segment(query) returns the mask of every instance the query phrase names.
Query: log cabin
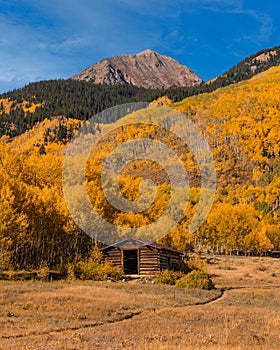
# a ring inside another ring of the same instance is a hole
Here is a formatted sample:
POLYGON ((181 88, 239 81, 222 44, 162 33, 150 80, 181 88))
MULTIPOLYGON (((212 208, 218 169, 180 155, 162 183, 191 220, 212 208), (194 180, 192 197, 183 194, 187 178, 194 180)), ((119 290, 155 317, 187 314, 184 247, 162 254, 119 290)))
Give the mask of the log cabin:
POLYGON ((103 248, 102 247, 103 262, 107 261, 111 262, 114 266, 118 266, 127 276, 154 276, 156 273, 165 269, 174 269, 178 263, 183 257, 183 253, 169 247, 163 246, 159 244, 136 238, 128 238, 103 248))

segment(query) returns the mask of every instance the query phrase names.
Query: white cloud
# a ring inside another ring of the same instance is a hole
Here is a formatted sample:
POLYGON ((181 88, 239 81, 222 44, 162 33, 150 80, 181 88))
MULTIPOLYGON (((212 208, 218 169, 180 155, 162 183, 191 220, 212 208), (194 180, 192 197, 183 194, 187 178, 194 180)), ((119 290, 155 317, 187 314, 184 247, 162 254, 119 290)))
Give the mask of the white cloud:
POLYGON ((243 6, 243 1, 241 0, 200 0, 197 2, 201 7, 201 5, 204 6, 208 5, 210 10, 211 9, 214 10, 228 8, 237 9, 241 9, 243 6))
POLYGON ((201 7, 210 11, 220 12, 226 14, 239 15, 243 15, 255 19, 258 24, 257 29, 248 27, 248 32, 243 35, 239 36, 234 39, 236 42, 240 42, 243 40, 250 41, 258 45, 266 42, 270 39, 274 29, 274 25, 273 20, 269 15, 264 12, 257 11, 251 8, 245 7, 243 0, 199 0, 198 2, 203 6, 201 7))
POLYGON ((273 31, 274 26, 272 18, 268 15, 264 13, 260 13, 256 11, 252 10, 244 10, 242 13, 252 17, 256 19, 259 23, 260 25, 259 29, 259 33, 254 37, 252 37, 252 40, 258 42, 264 42, 269 40, 273 31))
POLYGON ((85 38, 76 36, 78 37, 76 37, 63 39, 63 38, 56 40, 58 41, 54 41, 48 42, 49 41, 38 42, 38 47, 43 50, 51 52, 55 52, 59 53, 63 52, 64 53, 73 51, 83 47, 88 44, 88 42, 85 38))
POLYGON ((58 67, 61 62, 59 57, 51 52, 52 50, 60 53, 70 47, 79 45, 80 41, 76 38, 63 40, 55 42, 53 37, 48 35, 49 33, 35 29, 27 25, 17 24, 13 24, 4 17, 0 15, 0 30, 1 34, 0 49, 0 91, 22 86, 28 82, 43 79, 56 78, 59 74, 58 67))
POLYGON ((115 6, 116 2, 112 0, 104 0, 100 2, 85 0, 79 1, 69 0, 55 1, 51 0, 39 2, 34 0, 22 0, 23 11, 30 8, 34 13, 38 13, 38 17, 31 17, 25 18, 23 13, 19 15, 18 12, 9 13, 9 16, 0 15, 0 31, 1 35, 0 44, 0 92, 9 88, 18 87, 30 81, 71 76, 88 65, 92 64, 105 57, 123 53, 137 52, 146 47, 153 47, 160 42, 162 34, 161 30, 153 26, 153 30, 144 26, 139 32, 139 23, 137 23, 119 7, 115 6))
MULTIPOLYGON (((161 1, 157 0, 145 0, 139 1, 123 0, 119 0, 120 5, 124 8, 135 12, 146 17, 159 18, 163 19, 163 17, 168 18, 176 17, 179 11, 182 4, 181 0, 174 1, 162 0, 161 1)), ((195 0, 184 0, 184 4, 187 5, 195 0)))
POLYGON ((268 46, 266 43, 270 41, 274 31, 274 26, 273 19, 269 15, 252 10, 247 10, 243 9, 235 12, 237 14, 242 15, 255 20, 256 21, 256 25, 254 29, 252 27, 248 32, 241 35, 236 36, 233 40, 227 47, 230 52, 241 60, 249 53, 246 53, 246 48, 252 47, 250 53, 259 50, 261 44, 261 48, 264 48, 268 46), (258 48, 257 50, 253 48, 258 48))
POLYGON ((202 9, 212 11, 221 11, 225 9, 225 8, 238 9, 242 7, 242 0, 176 0, 172 1, 166 0, 142 0, 138 1, 124 0, 119 0, 120 3, 128 8, 145 16, 150 17, 157 17, 163 15, 167 16, 165 18, 176 16, 181 12, 187 12, 192 13, 198 11, 202 9))

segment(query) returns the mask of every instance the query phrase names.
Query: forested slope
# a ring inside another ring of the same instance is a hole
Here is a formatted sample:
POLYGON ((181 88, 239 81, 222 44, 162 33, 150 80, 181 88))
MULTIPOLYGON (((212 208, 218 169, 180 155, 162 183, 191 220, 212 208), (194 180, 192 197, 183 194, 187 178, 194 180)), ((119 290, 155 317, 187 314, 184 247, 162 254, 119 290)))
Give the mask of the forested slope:
POLYGON ((0 95, 0 136, 5 135, 12 137, 19 135, 30 129, 38 122, 42 121, 46 118, 50 118, 62 115, 68 118, 73 118, 81 120, 87 120, 99 112, 107 108, 120 104, 139 101, 144 102, 150 102, 157 98, 165 95, 175 102, 187 97, 213 91, 221 87, 224 87, 250 78, 257 74, 280 64, 280 46, 260 51, 248 57, 232 68, 220 76, 210 81, 194 87, 173 87, 166 89, 146 89, 127 84, 121 84, 109 86, 103 85, 97 85, 92 82, 78 81, 70 79, 66 80, 57 80, 43 81, 29 84, 23 88, 12 91, 0 95))
MULTIPOLYGON (((190 200, 183 219, 161 242, 182 250, 193 248, 205 248, 217 251, 252 253, 257 254, 273 249, 280 250, 280 139, 280 67, 275 67, 246 81, 207 93, 191 97, 171 105, 199 126, 209 143, 214 157, 218 178, 218 186, 213 207, 210 214, 201 228, 193 234, 189 232, 189 223, 197 208, 200 195, 200 182, 191 181, 190 200)), ((70 122, 64 116, 36 126, 34 130, 9 142, 6 138, 2 138, 0 156, 0 226, 1 264, 2 268, 39 267, 45 265, 52 267, 62 266, 76 257, 86 255, 92 241, 75 224, 68 211, 63 196, 61 177, 65 146, 81 122, 77 119, 70 122)), ((167 203, 170 192, 170 184, 162 179, 158 183, 159 193, 154 206, 143 215, 120 214, 111 210, 96 183, 101 165, 95 160, 104 158, 110 149, 110 143, 106 141, 102 150, 89 162, 87 184, 92 203, 105 215, 109 216, 114 224, 126 227, 135 227, 149 222, 160 216, 167 203)), ((138 188, 141 171, 157 173, 158 169, 151 167, 140 161, 133 176, 124 172, 120 178, 120 185, 126 197, 131 200, 138 198, 138 188)), ((186 149, 181 158, 191 176, 198 171, 194 156, 186 149)), ((139 132, 136 127, 132 129, 124 129, 119 139, 128 140, 139 132)), ((165 135, 161 135, 167 143, 173 140, 165 135)))

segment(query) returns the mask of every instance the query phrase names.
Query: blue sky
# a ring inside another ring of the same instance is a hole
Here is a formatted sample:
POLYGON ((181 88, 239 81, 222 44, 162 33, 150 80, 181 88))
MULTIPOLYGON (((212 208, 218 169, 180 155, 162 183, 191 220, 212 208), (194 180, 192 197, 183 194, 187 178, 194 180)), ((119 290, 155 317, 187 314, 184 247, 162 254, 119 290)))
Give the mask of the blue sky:
POLYGON ((173 57, 191 68, 206 81, 222 73, 249 55, 264 48, 280 45, 280 35, 279 22, 280 5, 279 1, 239 0, 101 0, 0 0, 0 93, 23 86, 30 82, 46 79, 67 78, 87 67, 106 57, 122 54, 136 53, 148 48, 173 57))

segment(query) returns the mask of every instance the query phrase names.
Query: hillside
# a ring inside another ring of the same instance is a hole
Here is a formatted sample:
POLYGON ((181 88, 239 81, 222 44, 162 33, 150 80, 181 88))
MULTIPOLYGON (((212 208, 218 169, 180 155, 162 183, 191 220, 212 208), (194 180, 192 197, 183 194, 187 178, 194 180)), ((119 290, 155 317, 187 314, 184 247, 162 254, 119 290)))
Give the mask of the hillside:
POLYGON ((4 135, 12 137, 19 135, 32 128, 38 122, 42 121, 46 118, 50 118, 62 115, 68 118, 72 118, 82 120, 86 120, 105 109, 121 104, 132 102, 145 101, 150 102, 161 96, 167 95, 174 101, 178 101, 185 97, 193 94, 194 87, 175 87, 167 89, 148 89, 137 87, 130 85, 116 85, 112 86, 102 85, 98 85, 88 82, 69 79, 67 80, 61 80, 43 81, 36 83, 31 83, 23 88, 0 95, 0 137, 4 135))
MULTIPOLYGON (((219 88, 241 81, 246 80, 261 72, 266 70, 272 66, 280 65, 280 50, 278 46, 274 48, 263 50, 247 58, 224 74, 207 83, 201 84, 197 86, 178 86, 165 89, 148 89, 141 87, 137 87, 130 84, 105 85, 79 80, 70 79, 66 80, 40 81, 42 82, 32 83, 22 88, 0 95, 0 136, 5 135, 12 137, 19 135, 30 129, 38 122, 42 121, 46 118, 50 118, 62 115, 68 118, 72 118, 82 120, 86 120, 102 110, 116 105, 130 102, 145 101, 150 102, 162 96, 168 96, 173 102, 180 101, 184 98, 208 92, 214 91, 219 88)), ((141 57, 146 55, 144 50, 141 57)), ((152 82, 153 78, 146 80, 152 82)), ((149 56, 155 54, 149 52, 149 56)), ((172 60, 168 57, 167 61, 172 60)))
POLYGON ((277 160, 279 160, 279 95, 280 67, 273 67, 267 71, 259 74, 247 81, 220 89, 213 92, 191 97, 174 104, 175 108, 200 125, 212 146, 217 162, 221 164, 223 169, 228 171, 232 175, 232 179, 228 178, 226 184, 230 181, 244 183, 243 173, 254 183, 265 177, 269 178, 268 173, 272 175, 277 167, 277 160))
POLYGON ((204 84, 204 92, 209 92, 221 87, 223 87, 245 80, 249 79, 255 75, 261 72, 265 71, 273 66, 277 66, 280 65, 280 46, 274 46, 276 47, 264 49, 253 54, 243 60, 235 66, 231 68, 220 76, 213 79, 209 82, 204 84))
MULTIPOLYGON (((278 93, 280 86, 280 67, 273 67, 268 70, 255 76, 249 80, 218 89, 216 91, 186 98, 180 102, 171 104, 172 108, 183 114, 201 128, 211 147, 216 163, 216 169, 218 173, 218 182, 220 186, 234 185, 235 186, 244 185, 269 184, 275 175, 279 176, 279 158, 280 154, 279 135, 279 98, 278 93)), ((144 120, 149 117, 149 110, 145 111, 134 112, 132 120, 144 120)), ((189 169, 195 169, 194 158, 185 154, 189 169)), ((134 130, 125 135, 130 138, 138 137, 134 130)), ((160 98, 154 104, 169 103, 166 99, 160 98)), ((127 116, 124 120, 130 120, 131 116, 127 116)))
MULTIPOLYGON (((200 198, 200 172, 194 154, 173 135, 164 133, 151 127, 129 126, 122 129, 121 133, 110 134, 99 144, 99 148, 89 160, 86 167, 87 189, 92 204, 102 217, 106 218, 117 227, 136 227, 148 225, 162 215, 169 201, 170 185, 162 168, 153 163, 142 160, 133 163, 122 172, 119 179, 121 191, 128 200, 136 200, 139 195, 139 184, 142 178, 155 180, 158 190, 154 204, 145 212, 134 215, 123 213, 109 205, 100 186, 100 174, 102 161, 108 157, 109 152, 122 142, 144 137, 147 133, 162 140, 166 145, 178 153, 189 175, 190 183, 190 200, 185 210, 185 215, 180 222, 161 242, 181 250, 194 249, 206 249, 217 252, 237 252, 245 254, 262 254, 270 249, 280 250, 280 178, 279 109, 280 67, 274 67, 248 80, 213 92, 190 97, 171 106, 197 124, 207 139, 213 153, 217 174, 217 190, 210 214, 200 229, 195 232, 189 232, 190 221, 197 210, 200 198)), ((86 256, 91 246, 90 239, 76 225, 70 215, 65 203, 61 179, 64 151, 70 137, 75 133, 81 122, 60 117, 42 122, 27 133, 15 138, 10 142, 4 138, 1 143, 0 196, 0 240, 5 259, 0 263, 5 266, 57 266, 78 256, 86 256)), ((77 158, 73 164, 73 173, 82 160, 81 156, 77 158)), ((98 124, 96 130, 106 130, 108 125, 98 124)), ((79 193, 79 189, 72 185, 71 193, 79 193)), ((80 208, 83 202, 77 199, 77 207, 80 208)))
POLYGON ((137 54, 122 55, 104 59, 73 76, 72 79, 80 80, 91 81, 97 84, 111 85, 120 84, 129 84, 140 87, 156 89, 168 88, 174 86, 190 87, 199 85, 202 83, 202 79, 187 67, 182 65, 171 57, 163 55, 151 50, 147 49, 137 54))
POLYGON ((13 137, 19 135, 32 127, 38 122, 42 121, 46 118, 51 118, 56 116, 63 115, 68 118, 73 118, 83 120, 88 119, 103 110, 112 106, 133 101, 150 101, 158 97, 158 92, 130 86, 106 86, 89 83, 83 81, 67 80, 55 80, 53 81, 44 81, 36 83, 32 83, 23 88, 4 94, 0 98, 0 136, 5 135, 13 137))

